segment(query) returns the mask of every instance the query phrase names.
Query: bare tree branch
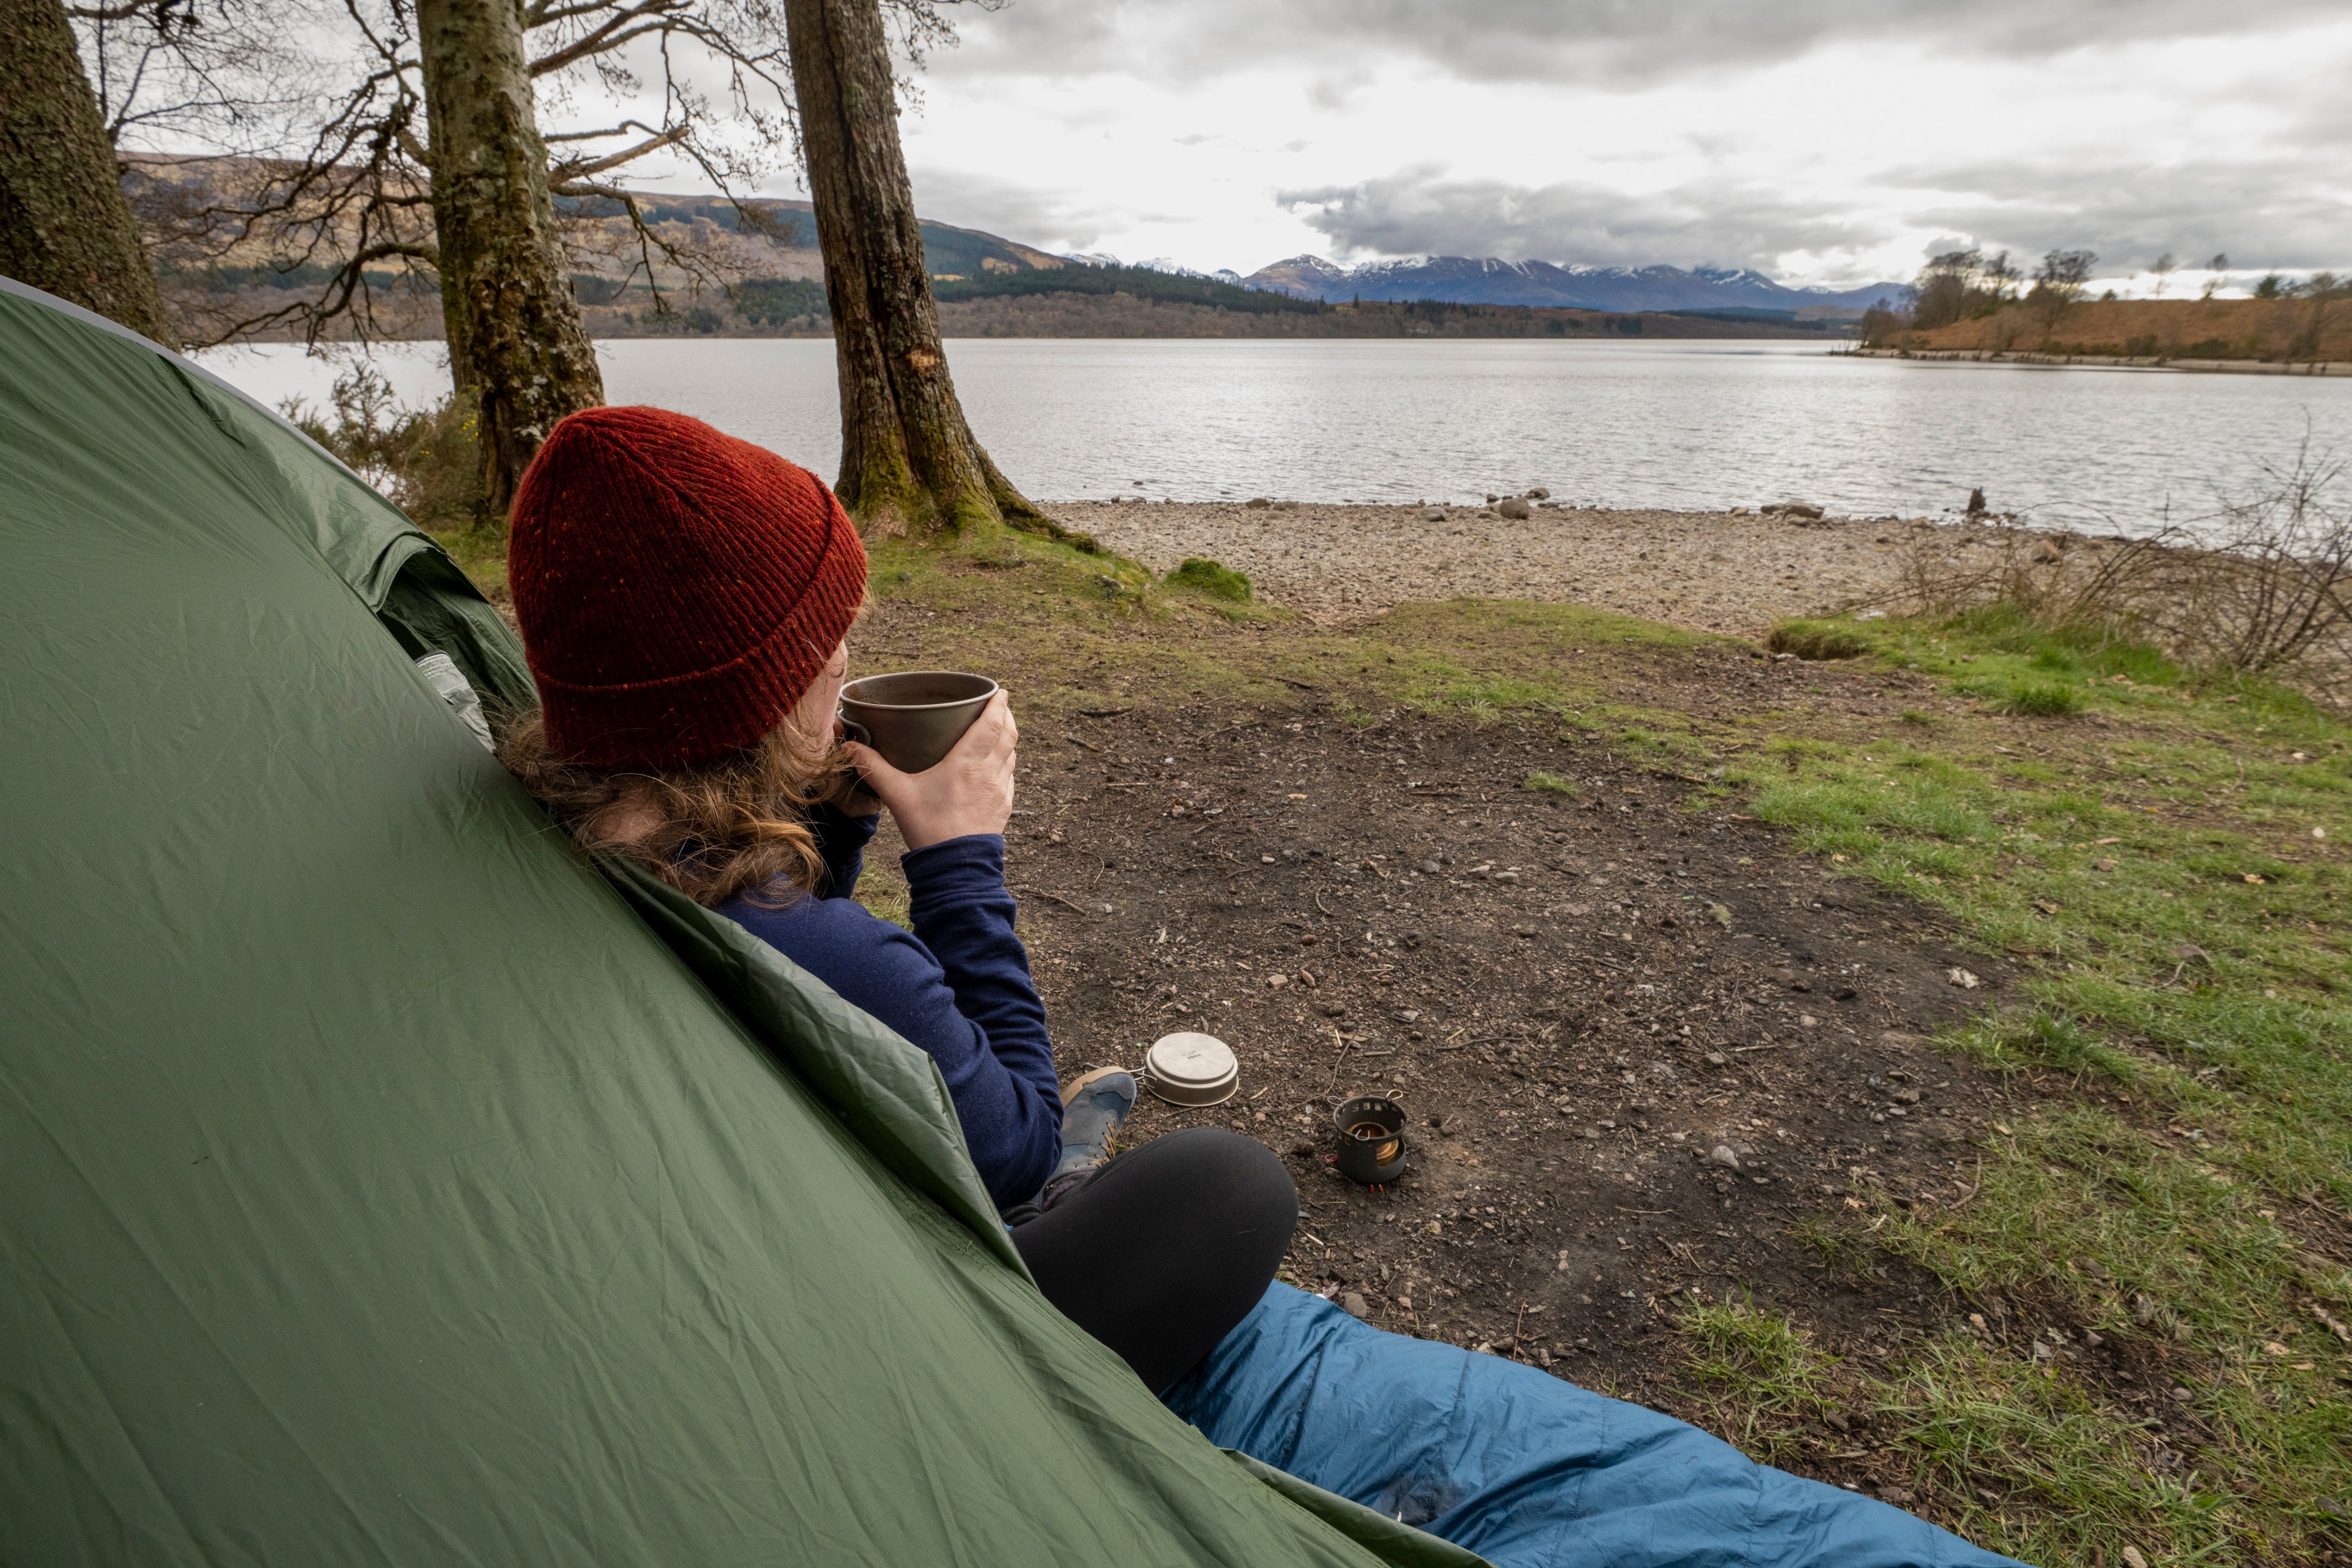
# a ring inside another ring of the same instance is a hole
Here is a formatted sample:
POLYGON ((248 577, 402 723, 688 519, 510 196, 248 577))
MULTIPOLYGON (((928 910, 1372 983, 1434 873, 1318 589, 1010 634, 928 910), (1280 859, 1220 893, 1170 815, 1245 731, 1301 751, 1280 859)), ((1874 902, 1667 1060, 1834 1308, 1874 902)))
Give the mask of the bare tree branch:
POLYGON ((597 159, 582 162, 561 162, 551 168, 551 178, 560 181, 572 181, 593 176, 681 141, 691 133, 692 126, 682 123, 647 138, 635 145, 597 159))

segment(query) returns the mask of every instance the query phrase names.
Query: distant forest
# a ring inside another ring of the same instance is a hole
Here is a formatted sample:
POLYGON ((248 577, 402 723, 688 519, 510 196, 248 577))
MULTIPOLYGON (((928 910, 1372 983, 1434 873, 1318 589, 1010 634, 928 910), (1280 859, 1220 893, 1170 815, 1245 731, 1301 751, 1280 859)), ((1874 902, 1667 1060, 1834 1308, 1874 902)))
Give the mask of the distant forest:
MULTIPOLYGON (((1131 267, 1004 266, 970 232, 926 225, 927 258, 933 266, 967 265, 971 272, 933 277, 943 329, 949 336, 1068 338, 1837 338, 1843 327, 1771 310, 1618 313, 1567 308, 1423 301, 1327 303, 1239 287, 1220 280, 1131 267)), ((594 337, 825 337, 832 328, 823 280, 816 277, 754 277, 724 291, 668 289, 659 302, 643 284, 582 271, 572 277, 589 330, 594 337)), ((249 308, 272 292, 322 287, 331 274, 324 266, 244 266, 164 274, 167 293, 243 296, 249 308)), ((397 338, 439 339, 443 326, 437 294, 415 276, 370 272, 380 319, 397 338)))
MULTIPOLYGON (((1564 308, 1462 304, 1436 301, 1326 303, 1238 287, 1220 280, 1135 268, 1075 265, 1050 270, 993 270, 933 279, 943 329, 949 336, 1066 338, 1836 338, 1843 328, 1769 310, 1617 313, 1564 308)), ((740 283, 728 298, 707 298, 657 312, 640 288, 632 298, 581 280, 591 331, 599 336, 825 336, 831 328, 821 280, 775 278, 740 283)))

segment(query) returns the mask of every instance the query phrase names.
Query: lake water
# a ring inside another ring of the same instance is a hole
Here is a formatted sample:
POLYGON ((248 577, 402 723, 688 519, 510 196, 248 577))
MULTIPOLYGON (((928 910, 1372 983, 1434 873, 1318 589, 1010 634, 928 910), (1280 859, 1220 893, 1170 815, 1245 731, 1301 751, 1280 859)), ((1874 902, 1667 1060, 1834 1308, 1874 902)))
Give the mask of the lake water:
MULTIPOLYGON (((2258 488, 2265 464, 2291 464, 2308 428, 2317 446, 2352 453, 2352 380, 1900 361, 1833 356, 1819 342, 1689 341, 1644 342, 956 340, 946 347, 973 429, 1013 481, 1033 497, 1060 500, 1126 493, 1192 501, 1265 496, 1319 501, 1453 501, 1544 486, 1563 499, 1615 506, 1703 509, 1798 498, 1853 515, 1927 515, 1958 507, 1980 485, 1992 507, 2103 531, 2141 532, 2171 515, 2209 513, 2217 492, 2258 488)), ((833 345, 822 340, 637 340, 599 345, 610 401, 657 404, 695 414, 832 477, 839 455, 833 345)), ((203 362, 274 406, 290 396, 322 402, 338 368, 287 346, 212 350, 203 362)), ((376 361, 406 401, 429 402, 448 385, 438 344, 379 347, 376 361)))

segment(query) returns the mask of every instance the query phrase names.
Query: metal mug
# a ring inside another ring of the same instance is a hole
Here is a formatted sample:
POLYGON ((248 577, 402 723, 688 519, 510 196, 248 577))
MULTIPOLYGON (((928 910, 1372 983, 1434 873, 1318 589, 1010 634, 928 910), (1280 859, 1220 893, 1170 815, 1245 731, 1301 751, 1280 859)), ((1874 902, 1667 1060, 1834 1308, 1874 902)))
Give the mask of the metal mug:
POLYGON ((1335 1108, 1334 1121, 1339 1132, 1338 1167, 1342 1174, 1364 1185, 1385 1184, 1402 1172, 1407 1163, 1404 1134, 1405 1113, 1396 1103, 1383 1095, 1365 1094, 1349 1098, 1335 1108))
POLYGON ((939 763, 976 721, 1000 686, 986 676, 957 672, 920 671, 869 675, 843 685, 838 716, 850 737, 870 747, 901 772, 919 774, 939 763))

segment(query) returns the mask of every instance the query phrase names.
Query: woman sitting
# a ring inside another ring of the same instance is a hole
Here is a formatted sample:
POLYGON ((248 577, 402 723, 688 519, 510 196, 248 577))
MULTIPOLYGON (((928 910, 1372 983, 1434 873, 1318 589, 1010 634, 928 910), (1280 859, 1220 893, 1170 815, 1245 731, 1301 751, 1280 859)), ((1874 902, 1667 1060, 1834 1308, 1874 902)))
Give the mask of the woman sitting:
POLYGON ((839 737, 835 708, 848 663, 848 633, 866 602, 866 553, 830 489, 802 468, 685 415, 626 406, 582 412, 559 423, 523 477, 512 516, 509 580, 541 707, 504 726, 499 757, 583 845, 626 856, 753 934, 931 1056, 945 1080, 978 1174, 1013 1227, 1014 1242, 1048 1300, 1125 1359, 1156 1393, 1193 1366, 1259 1301, 1288 1245, 1297 1214, 1295 1187, 1270 1150, 1222 1128, 1190 1128, 1111 1157, 1111 1134, 1134 1103, 1133 1077, 1104 1068, 1062 1086, 1004 877, 1004 829, 1014 801, 1016 726, 1002 692, 944 761, 912 776, 839 737), (882 808, 904 839, 912 934, 874 915, 851 897, 882 808))

